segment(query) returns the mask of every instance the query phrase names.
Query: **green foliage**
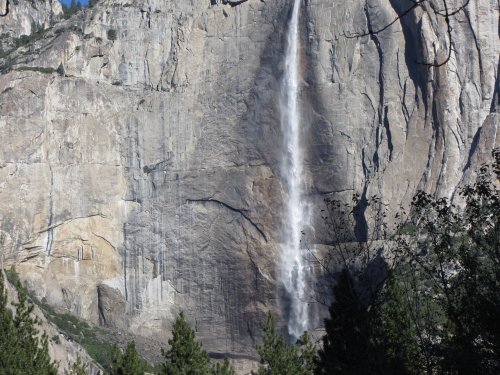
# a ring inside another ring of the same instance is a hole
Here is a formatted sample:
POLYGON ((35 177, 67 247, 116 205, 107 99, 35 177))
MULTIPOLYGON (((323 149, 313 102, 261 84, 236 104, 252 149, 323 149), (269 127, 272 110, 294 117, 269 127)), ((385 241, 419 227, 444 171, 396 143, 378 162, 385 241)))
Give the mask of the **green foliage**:
POLYGON ((423 373, 423 367, 419 364, 423 363, 422 355, 418 343, 418 336, 412 318, 412 313, 403 289, 402 289, 393 273, 389 272, 385 287, 382 293, 383 303, 379 304, 372 324, 374 331, 374 341, 379 349, 382 353, 381 358, 383 362, 381 365, 386 375, 415 375, 423 373))
POLYGON ((70 371, 65 373, 68 375, 87 375, 88 365, 82 361, 80 356, 78 355, 77 357, 77 361, 71 365, 70 371))
POLYGON ((493 153, 494 165, 482 165, 475 184, 462 190, 461 194, 466 203, 463 209, 458 208, 445 199, 436 200, 424 193, 418 193, 413 202, 413 223, 417 228, 417 235, 400 241, 400 251, 409 261, 404 264, 409 272, 399 272, 399 278, 404 281, 411 281, 407 294, 413 307, 414 325, 428 336, 421 339, 421 346, 431 369, 438 368, 442 374, 500 374, 500 287, 500 191, 495 182, 499 180, 500 152, 497 148, 493 153))
POLYGON ((38 72, 46 74, 50 74, 56 72, 56 69, 49 67, 39 67, 25 66, 21 66, 16 68, 17 71, 31 71, 38 72))
POLYGON ((95 337, 83 337, 78 341, 85 349, 89 355, 89 356, 106 369, 109 369, 112 361, 112 354, 113 356, 112 348, 107 340, 101 338, 95 337))
POLYGON ((300 340, 300 346, 288 346, 282 334, 278 334, 275 329, 275 324, 274 317, 269 313, 265 322, 263 344, 256 348, 261 358, 261 366, 258 371, 258 375, 279 375, 283 374, 292 375, 312 375, 316 366, 316 350, 307 333, 304 333, 300 340))
POLYGON ((113 41, 117 39, 117 31, 114 29, 111 29, 107 30, 107 36, 108 40, 113 41))
POLYGON ((51 341, 55 343, 56 344, 60 344, 61 342, 59 335, 54 335, 53 337, 52 335, 51 341))
POLYGON ((124 354, 120 349, 115 346, 113 350, 113 361, 110 373, 112 375, 143 375, 147 369, 147 365, 145 361, 141 358, 136 349, 134 340, 128 344, 124 354))
POLYGON ((82 8, 81 2, 78 0, 79 1, 73 0, 71 0, 70 4, 69 6, 63 3, 61 3, 63 10, 63 18, 68 19, 73 15, 79 12, 82 8))
POLYGON ((325 319, 325 332, 322 348, 318 352, 318 368, 315 375, 343 374, 352 375, 379 374, 378 352, 373 340, 371 317, 361 300, 354 286, 354 281, 347 269, 343 269, 333 290, 334 302, 329 308, 330 318, 325 319))
POLYGON ((43 31, 35 31, 35 32, 29 35, 22 35, 18 38, 14 39, 14 44, 15 48, 13 49, 17 49, 20 47, 25 46, 41 38, 42 34, 43 31))
POLYGON ((187 321, 183 312, 181 312, 174 322, 172 332, 172 337, 168 342, 170 346, 169 350, 162 349, 162 354, 166 361, 161 366, 160 374, 167 375, 233 375, 234 371, 226 359, 223 364, 217 364, 213 365, 210 361, 207 353, 202 347, 200 343, 196 341, 195 333, 187 321))
POLYGON ((56 72, 61 76, 64 76, 65 72, 64 67, 62 63, 63 62, 61 62, 57 69, 56 68, 56 72))
MULTIPOLYGON (((446 199, 437 199, 420 191, 413 200, 409 220, 400 224, 387 246, 391 246, 390 263, 384 263, 377 273, 387 276, 379 283, 373 283, 373 278, 367 277, 375 259, 372 245, 367 240, 352 253, 340 251, 340 259, 345 268, 338 278, 334 291, 334 302, 330 308, 330 318, 325 320, 326 333, 319 354, 317 375, 338 374, 353 374, 415 375, 428 374, 451 375, 491 375, 500 373, 500 264, 500 149, 493 150, 493 164, 481 167, 475 184, 462 189, 463 207, 457 207, 446 199), (367 288, 366 280, 371 280, 374 287, 367 288)), ((335 210, 328 213, 355 213, 354 209, 333 202, 335 210)), ((333 253, 327 261, 339 259, 333 253)))
POLYGON ((194 332, 186 320, 182 311, 173 324, 172 337, 168 342, 171 348, 166 351, 162 349, 162 354, 167 362, 162 365, 161 374, 170 375, 182 375, 186 374, 195 375, 207 375, 210 371, 210 365, 208 355, 199 342, 196 341, 194 332))
POLYGON ((227 358, 225 358, 223 363, 222 364, 218 363, 214 366, 213 365, 211 374, 214 375, 234 375, 235 373, 227 358))
POLYGON ((6 49, 0 48, 0 58, 5 60, 0 68, 3 70, 7 70, 11 68, 13 62, 11 56, 13 52, 20 48, 31 44, 41 39, 50 28, 44 29, 39 25, 33 23, 31 29, 32 33, 29 35, 22 35, 18 38, 13 39, 10 48, 6 49))
POLYGON ((6 275, 8 281, 17 288, 23 288, 23 287, 20 280, 15 268, 16 267, 13 267, 5 271, 5 277, 6 275))
POLYGON ((7 51, 2 48, 0 48, 0 58, 2 58, 2 59, 7 57, 10 53, 10 51, 7 51))
POLYGON ((391 264, 385 263, 387 278, 371 289, 364 289, 363 274, 369 272, 370 263, 376 258, 369 254, 370 246, 361 246, 366 252, 356 252, 357 258, 343 257, 345 269, 341 274, 334 289, 334 302, 330 308, 330 318, 325 321, 326 334, 319 355, 317 374, 358 374, 413 375, 428 374, 451 375, 491 375, 500 373, 500 271, 500 190, 498 184, 500 177, 500 149, 493 150, 493 165, 481 166, 475 185, 465 187, 460 193, 465 205, 457 207, 446 199, 437 199, 422 192, 417 194, 412 203, 410 219, 400 225, 391 241, 391 264), (351 264, 362 264, 361 271, 357 270, 352 278, 351 264), (361 299, 360 290, 369 290, 361 299))
POLYGON ((411 223, 403 223, 405 224, 401 225, 398 232, 400 232, 397 234, 404 235, 414 235, 418 232, 418 228, 415 224, 411 223))
POLYGON ((29 302, 25 291, 18 279, 14 279, 16 288, 18 293, 18 302, 12 304, 13 310, 8 305, 3 275, 0 271, 0 374, 18 375, 22 375, 26 374, 31 375, 57 374, 57 366, 50 358, 48 351, 48 339, 45 333, 40 334, 36 326, 40 323, 33 315, 33 305, 29 302))
MULTIPOLYGON (((33 295, 31 298, 42 310, 46 318, 52 323, 57 326, 59 330, 72 340, 77 342, 84 347, 90 357, 106 369, 110 367, 112 361, 113 355, 112 347, 109 345, 109 341, 107 337, 108 332, 98 327, 91 326, 86 322, 71 314, 58 312, 50 305, 43 301, 38 301, 33 295)), ((18 278, 16 273, 12 277, 18 278)))

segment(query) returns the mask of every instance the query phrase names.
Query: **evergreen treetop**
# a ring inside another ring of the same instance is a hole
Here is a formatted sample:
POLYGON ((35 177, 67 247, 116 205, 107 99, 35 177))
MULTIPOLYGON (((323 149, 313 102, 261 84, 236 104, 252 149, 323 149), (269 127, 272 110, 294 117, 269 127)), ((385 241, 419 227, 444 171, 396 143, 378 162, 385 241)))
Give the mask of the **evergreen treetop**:
POLYGON ((256 347, 261 359, 261 366, 258 371, 258 375, 280 375, 284 374, 291 375, 312 375, 316 366, 316 349, 306 332, 299 341, 300 345, 287 345, 284 337, 276 332, 275 325, 275 320, 271 313, 269 313, 264 326, 264 330, 263 345, 256 347))
POLYGON ((147 364, 140 356, 136 349, 134 340, 133 342, 128 343, 126 348, 125 353, 122 354, 121 350, 116 346, 114 347, 113 354, 113 360, 111 372, 111 375, 144 375, 147 368, 147 364))
POLYGON ((168 342, 171 347, 167 350, 162 350, 162 354, 166 361, 162 366, 161 374, 168 375, 204 375, 211 374, 213 370, 207 353, 202 347, 200 343, 196 341, 195 333, 187 321, 183 312, 181 312, 174 322, 172 332, 172 337, 168 342))

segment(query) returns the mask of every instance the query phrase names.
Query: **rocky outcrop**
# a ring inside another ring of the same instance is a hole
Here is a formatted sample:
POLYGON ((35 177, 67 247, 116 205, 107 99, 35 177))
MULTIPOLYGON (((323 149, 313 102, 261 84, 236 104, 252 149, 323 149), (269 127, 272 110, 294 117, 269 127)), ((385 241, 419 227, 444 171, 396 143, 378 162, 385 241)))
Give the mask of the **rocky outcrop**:
MULTIPOLYGON (((265 312, 280 309, 275 267, 279 258, 282 199, 280 168, 282 145, 278 106, 286 26, 292 2, 249 0, 236 6, 208 1, 138 0, 103 1, 52 27, 42 38, 13 52, 0 77, 0 136, 4 144, 0 150, 0 228, 5 237, 2 253, 7 263, 16 263, 18 271, 39 296, 93 322, 127 327, 133 333, 167 339, 172 320, 182 309, 211 353, 242 359, 252 358, 265 312)), ((418 188, 450 197, 494 146, 498 144, 498 69, 500 46, 496 32, 498 5, 492 0, 477 0, 452 18, 452 55, 449 63, 437 69, 421 63, 440 61, 448 51, 445 23, 425 4, 384 31, 370 37, 348 38, 346 34, 382 28, 410 5, 410 1, 369 0, 338 3, 322 0, 303 1, 301 12, 302 107, 310 198, 317 204, 316 242, 327 244, 331 236, 321 225, 319 210, 326 195, 349 200, 354 192, 365 198, 377 194, 391 210, 407 203, 418 188)), ((358 223, 358 237, 369 231, 373 207, 365 207, 365 220, 358 223)))
POLYGON ((99 313, 99 323, 103 326, 115 328, 126 329, 125 319, 126 315, 126 302, 120 290, 108 286, 104 284, 97 286, 98 305, 99 313))
POLYGON ((0 48, 5 51, 15 47, 17 40, 22 36, 26 37, 49 28, 62 18, 62 8, 60 3, 56 0, 0 0, 0 48))

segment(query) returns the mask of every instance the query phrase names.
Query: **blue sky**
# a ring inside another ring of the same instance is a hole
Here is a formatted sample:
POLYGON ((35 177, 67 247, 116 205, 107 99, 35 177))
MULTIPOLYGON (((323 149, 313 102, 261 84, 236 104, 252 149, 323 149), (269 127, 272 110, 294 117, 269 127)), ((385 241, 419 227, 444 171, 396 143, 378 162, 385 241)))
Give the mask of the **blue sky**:
MULTIPOLYGON (((66 5, 70 5, 71 0, 60 0, 61 2, 62 3, 66 5)), ((87 5, 88 1, 89 0, 80 0, 81 4, 83 5, 87 5)))

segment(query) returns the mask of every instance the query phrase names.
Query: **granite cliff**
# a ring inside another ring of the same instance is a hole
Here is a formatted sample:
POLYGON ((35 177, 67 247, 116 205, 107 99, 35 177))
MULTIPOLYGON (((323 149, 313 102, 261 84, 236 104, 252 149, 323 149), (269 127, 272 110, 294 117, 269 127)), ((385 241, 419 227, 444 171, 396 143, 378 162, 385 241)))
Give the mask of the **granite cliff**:
MULTIPOLYGON (((216 1, 212 0, 104 0, 67 20, 59 20, 60 8, 58 2, 10 0, 10 14, 0 19, 0 32, 5 40, 0 66, 0 229, 3 237, 2 262, 15 264, 22 277, 41 299, 95 323, 166 341, 172 319, 183 309, 209 351, 238 358, 253 358, 265 312, 280 309, 276 266, 280 251, 283 196, 279 165, 282 148, 278 101, 291 0, 216 1), (43 30, 25 44, 14 43, 23 34, 33 34, 33 23, 43 30)), ((447 37, 445 22, 430 9, 431 0, 378 34, 357 38, 349 35, 383 28, 412 4, 410 0, 356 0, 336 3, 329 0, 303 0, 301 13, 302 104, 310 198, 316 202, 316 244, 332 240, 321 224, 319 210, 326 195, 349 200, 354 192, 365 198, 378 194, 391 210, 407 204, 418 189, 449 197, 474 176, 474 170, 500 142, 498 103, 499 76, 498 3, 494 0, 475 0, 451 18, 451 41, 447 37), (421 62, 437 63, 445 58, 451 42, 450 62, 438 68, 421 62)), ((373 214, 368 207, 357 235, 363 236, 373 214)), ((461 0, 451 0, 451 7, 459 7, 461 0)))

